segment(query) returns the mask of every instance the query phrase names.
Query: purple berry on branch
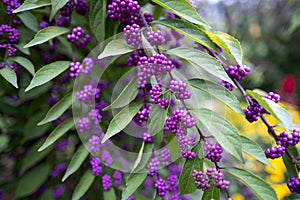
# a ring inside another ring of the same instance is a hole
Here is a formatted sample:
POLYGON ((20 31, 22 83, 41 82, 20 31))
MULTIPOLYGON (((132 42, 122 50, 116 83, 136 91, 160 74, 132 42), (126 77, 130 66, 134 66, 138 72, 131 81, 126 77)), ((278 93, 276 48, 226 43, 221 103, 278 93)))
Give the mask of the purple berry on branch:
POLYGON ((214 144, 214 142, 210 141, 206 142, 205 143, 204 150, 205 154, 205 158, 206 158, 212 161, 213 162, 218 162, 220 161, 222 157, 221 155, 223 151, 222 147, 218 144, 214 144))
POLYGON ((5 49, 6 51, 7 56, 10 57, 14 56, 16 54, 17 50, 17 49, 13 47, 10 43, 6 43, 4 44, 0 44, 0 49, 5 49))
POLYGON ((235 66, 230 66, 225 69, 225 70, 230 78, 234 80, 241 81, 243 80, 245 76, 248 76, 251 70, 250 68, 244 65, 244 68, 243 68, 239 65, 235 66))
POLYGON ((77 125, 79 129, 80 134, 81 133, 88 132, 90 129, 90 122, 88 118, 84 117, 82 118, 79 120, 78 119, 77 125))
POLYGON ((80 62, 71 62, 70 65, 70 71, 69 75, 71 78, 75 78, 79 76, 82 68, 82 66, 80 62))
POLYGON ((244 110, 244 111, 246 119, 251 123, 258 120, 259 117, 263 115, 262 114, 266 113, 266 110, 259 104, 255 102, 251 104, 244 110))
POLYGON ((57 199, 63 195, 65 191, 65 185, 61 184, 60 184, 58 185, 54 188, 54 189, 52 193, 52 197, 55 199, 57 199))
POLYGON ((169 185, 168 189, 170 192, 174 192, 178 190, 178 186, 177 181, 178 179, 176 175, 171 175, 167 177, 167 181, 169 185))
POLYGON ((194 179, 194 182, 197 188, 202 190, 203 191, 204 191, 210 187, 210 183, 209 185, 208 182, 209 179, 206 173, 201 171, 193 170, 193 174, 192 175, 194 179))
POLYGON ((76 6, 76 10, 78 14, 82 14, 82 15, 87 13, 89 10, 89 6, 86 0, 74 0, 74 5, 76 6))
POLYGON ((159 158, 154 157, 156 158, 152 158, 150 162, 148 163, 147 168, 149 169, 148 176, 156 176, 158 173, 158 168, 160 163, 158 159, 159 158))
POLYGON ((90 74, 90 73, 92 70, 94 66, 94 63, 92 59, 90 58, 85 58, 82 63, 82 65, 81 72, 87 75, 90 74))
POLYGON ((68 1, 66 5, 64 5, 64 6, 61 10, 61 16, 68 17, 71 15, 74 9, 75 5, 73 1, 68 1))
POLYGON ((102 173, 102 167, 100 166, 100 162, 99 158, 95 157, 93 157, 90 162, 92 169, 92 171, 93 175, 98 176, 102 173))
POLYGON ((116 187, 120 186, 122 182, 122 173, 119 171, 115 171, 113 175, 114 181, 115 181, 114 184, 116 187))
POLYGON ((294 129, 292 133, 293 141, 292 145, 295 146, 300 142, 300 131, 296 129, 294 129))
POLYGON ((67 40, 72 43, 74 43, 78 41, 83 36, 85 32, 81 27, 75 27, 77 28, 73 28, 72 33, 67 35, 67 40))
POLYGON ((93 121, 95 125, 97 125, 101 122, 102 116, 100 114, 98 109, 91 109, 89 113, 88 114, 88 115, 93 121))
POLYGON ((284 155, 286 148, 287 147, 281 146, 277 146, 275 147, 271 147, 265 150, 265 154, 267 158, 275 159, 280 157, 284 155))
POLYGON ((288 183, 287 184, 288 187, 290 191, 295 193, 300 194, 300 179, 296 177, 291 177, 288 183))
POLYGON ((77 98, 77 100, 81 101, 87 104, 92 104, 95 100, 95 99, 99 98, 100 94, 100 89, 96 87, 95 87, 91 84, 87 84, 89 85, 85 85, 83 90, 77 92, 76 96, 77 98))
POLYGON ((192 159, 196 157, 198 155, 196 153, 191 151, 186 151, 188 152, 185 152, 182 154, 183 158, 190 159, 192 159))
POLYGON ((111 177, 109 175, 105 174, 102 178, 102 181, 103 189, 106 191, 110 189, 112 185, 111 181, 111 177))
POLYGON ((154 141, 153 137, 148 133, 146 131, 143 135, 143 141, 147 143, 153 143, 154 141))
POLYGON ((273 92, 269 92, 265 97, 265 98, 275 102, 276 103, 278 103, 280 100, 280 95, 273 92))
POLYGON ((130 54, 128 59, 127 64, 130 66, 137 66, 140 59, 140 57, 146 56, 146 55, 143 49, 137 49, 137 50, 130 54))
POLYGON ((101 152, 101 159, 102 161, 105 166, 110 166, 113 162, 113 158, 111 156, 110 152, 109 152, 105 150, 101 152))
POLYGON ((138 124, 140 125, 147 121, 150 115, 150 112, 152 108, 152 105, 148 105, 147 107, 144 107, 139 110, 134 119, 137 123, 138 124))
POLYGON ((154 21, 153 15, 150 13, 145 13, 144 16, 145 21, 149 24, 154 21))
POLYGON ((187 89, 187 84, 182 81, 171 80, 169 83, 169 88, 171 92, 175 93, 176 98, 180 100, 185 100, 191 98, 191 94, 187 89))
POLYGON ((149 42, 151 46, 161 45, 165 43, 166 41, 161 31, 159 30, 155 32, 151 31, 150 31, 146 33, 147 39, 149 42))
POLYGON ((233 91, 234 87, 232 84, 226 81, 223 80, 219 82, 219 86, 220 85, 226 88, 230 91, 233 91))
POLYGON ((81 40, 76 42, 76 47, 79 48, 85 48, 88 44, 90 41, 91 36, 88 34, 86 34, 81 40))
POLYGON ((15 28, 14 28, 11 26, 4 24, 0 26, 0 36, 5 36, 3 37, 7 36, 7 37, 9 41, 9 42, 13 43, 17 43, 19 40, 19 31, 15 28))
POLYGON ((128 25, 123 29, 125 40, 127 43, 127 44, 132 46, 136 48, 140 48, 142 44, 142 39, 140 33, 140 26, 136 24, 132 24, 134 25, 128 25))
POLYGON ((2 1, 7 7, 7 14, 10 15, 14 15, 13 12, 13 11, 21 6, 21 3, 17 0, 2 0, 2 1))
POLYGON ((166 195, 168 191, 168 187, 164 180, 161 178, 160 178, 156 180, 155 183, 155 187, 157 190, 158 195, 160 196, 164 196, 166 195))
POLYGON ((165 147, 165 149, 164 147, 160 153, 162 162, 162 166, 163 165, 165 166, 170 164, 171 162, 171 155, 169 150, 167 150, 169 149, 165 147))

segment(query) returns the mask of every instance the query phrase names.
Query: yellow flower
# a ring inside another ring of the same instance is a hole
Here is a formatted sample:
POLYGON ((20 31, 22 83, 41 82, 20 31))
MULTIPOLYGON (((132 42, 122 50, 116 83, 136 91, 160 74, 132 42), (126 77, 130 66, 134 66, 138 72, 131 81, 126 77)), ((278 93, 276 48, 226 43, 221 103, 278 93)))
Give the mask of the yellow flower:
POLYGON ((244 200, 243 194, 242 196, 240 193, 236 193, 238 194, 233 194, 232 197, 233 200, 244 200))

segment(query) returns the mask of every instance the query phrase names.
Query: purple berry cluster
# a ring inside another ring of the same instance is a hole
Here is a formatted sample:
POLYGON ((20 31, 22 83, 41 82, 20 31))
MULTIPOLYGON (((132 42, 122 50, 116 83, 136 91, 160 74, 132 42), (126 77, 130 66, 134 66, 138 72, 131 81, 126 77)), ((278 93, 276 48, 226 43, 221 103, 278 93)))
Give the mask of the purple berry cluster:
POLYGON ((296 177, 291 177, 290 180, 287 185, 289 189, 291 192, 296 192, 294 193, 300 194, 300 179, 296 177))
POLYGON ((9 15, 13 15, 13 10, 14 10, 20 7, 21 5, 21 3, 17 0, 2 0, 2 1, 7 7, 7 14, 9 15))
POLYGON ((176 109, 172 111, 172 117, 167 118, 166 123, 166 125, 170 131, 174 134, 178 135, 180 133, 181 133, 180 135, 186 135, 186 128, 190 128, 196 125, 195 121, 194 121, 193 117, 192 117, 185 113, 184 112, 182 109, 176 109), (179 125, 180 121, 182 123, 179 125), (179 128, 183 127, 182 128, 182 129, 179 128))
POLYGON ((278 103, 280 100, 280 95, 273 92, 269 92, 265 97, 265 98, 275 102, 276 103, 278 103))
POLYGON ((73 0, 75 1, 70 0, 61 10, 61 16, 66 17, 70 17, 72 13, 73 12, 75 7, 78 14, 82 14, 82 15, 86 14, 89 10, 89 6, 86 0, 73 0))
POLYGON ((218 144, 214 144, 214 142, 211 141, 205 142, 204 150, 205 154, 204 157, 212 161, 213 162, 218 162, 220 161, 222 157, 221 155, 223 151, 222 147, 218 144))
POLYGON ((161 178, 160 178, 156 180, 155 183, 155 187, 157 190, 158 195, 160 196, 164 196, 166 195, 168 191, 168 187, 165 181, 161 178))
POLYGON ((103 189, 106 191, 110 189, 112 185, 111 181, 111 177, 109 175, 105 174, 102 178, 102 181, 103 189))
POLYGON ((143 135, 143 141, 147 143, 153 143, 154 141, 153 137, 148 133, 146 131, 143 135))
POLYGON ((190 151, 187 151, 182 154, 183 158, 190 159, 192 159, 196 157, 198 155, 194 152, 190 151))
POLYGON ((144 13, 144 17, 145 21, 149 24, 154 21, 153 15, 150 13, 144 13))
POLYGON ((161 96, 162 90, 162 89, 160 85, 157 85, 153 87, 149 92, 151 99, 153 99, 156 105, 161 108, 164 109, 166 109, 169 105, 169 101, 165 98, 159 98, 160 94, 161 96))
POLYGON ((166 147, 162 149, 160 153, 161 158, 162 162, 162 166, 163 165, 165 166, 170 164, 171 162, 171 155, 169 149, 168 151, 168 147, 167 149, 166 147))
POLYGON ((143 23, 141 15, 140 6, 137 1, 129 0, 116 0, 109 4, 108 7, 108 17, 128 25, 134 24, 143 25, 143 23))
POLYGON ((271 147, 265 150, 265 154, 267 158, 275 159, 280 157, 284 155, 286 148, 286 147, 278 145, 279 146, 271 147))
POLYGON ((7 65, 7 64, 3 62, 0 67, 0 69, 4 68, 8 68, 15 72, 17 71, 18 67, 18 65, 14 63, 11 65, 7 65))
POLYGON ((90 162, 92 169, 92 171, 93 175, 98 176, 102 173, 102 167, 100 166, 100 162, 99 158, 95 157, 93 157, 90 162))
POLYGON ((89 113, 88 114, 89 117, 91 118, 95 125, 97 125, 101 122, 102 118, 102 116, 100 114, 98 109, 91 109, 89 113))
POLYGON ((263 115, 262 114, 266 113, 266 110, 259 104, 255 102, 251 104, 244 110, 244 111, 246 119, 251 123, 258 120, 259 117, 263 115))
POLYGON ((51 178, 55 178, 59 176, 67 167, 67 164, 66 163, 63 163, 56 165, 53 171, 52 170, 50 174, 51 178))
POLYGON ((133 25, 127 25, 123 30, 126 43, 136 48, 140 48, 142 44, 142 39, 140 33, 140 26, 136 24, 131 24, 133 25))
POLYGON ((128 66, 137 66, 139 61, 141 57, 146 56, 146 55, 143 49, 137 49, 137 50, 133 52, 130 54, 127 62, 128 66))
POLYGON ((106 166, 110 166, 113 162, 113 158, 111 156, 110 152, 105 150, 103 152, 102 150, 100 157, 101 155, 101 159, 104 165, 106 166))
POLYGON ((117 187, 121 185, 122 181, 122 173, 119 171, 115 171, 113 175, 114 181, 114 185, 117 187))
POLYGON ((10 43, 3 43, 5 44, 0 44, 0 49, 5 49, 6 51, 7 56, 10 57, 14 56, 16 54, 17 50, 17 49, 13 47, 10 43))
POLYGON ((80 62, 71 62, 70 65, 70 71, 69 75, 71 78, 75 78, 79 76, 81 71, 82 66, 80 62))
POLYGON ((89 118, 85 117, 84 117, 80 119, 79 119, 77 123, 78 128, 80 133, 88 132, 90 129, 90 123, 89 118))
POLYGON ((169 84, 169 88, 171 92, 175 93, 176 98, 182 101, 187 99, 191 98, 191 94, 187 89, 187 84, 182 81, 171 80, 169 84))
POLYGON ((87 33, 84 37, 85 32, 81 27, 77 27, 72 30, 72 33, 67 35, 67 40, 72 43, 76 43, 76 47, 81 48, 85 48, 89 42, 90 40, 90 35, 88 34, 87 33))
POLYGON ((158 168, 160 163, 158 159, 159 158, 154 157, 156 158, 152 158, 148 164, 147 167, 149 169, 148 176, 156 176, 158 173, 158 168))
POLYGON ((14 28, 11 26, 4 24, 0 26, 0 36, 7 36, 8 41, 11 43, 17 43, 19 40, 19 31, 15 28, 14 28))
POLYGON ((164 44, 166 41, 161 31, 159 30, 155 32, 154 31, 150 31, 146 33, 147 39, 149 42, 151 46, 156 46, 164 44))
POLYGON ((197 188, 202 190, 203 191, 204 191, 209 188, 210 188, 210 184, 208 184, 208 181, 212 179, 213 181, 214 179, 214 186, 221 189, 222 190, 228 190, 230 185, 230 183, 228 180, 224 180, 224 176, 223 173, 214 168, 208 168, 206 172, 205 172, 194 170, 192 175, 194 179, 195 184, 197 188))
POLYGON ((136 115, 134 119, 137 124, 141 125, 149 119, 151 108, 152 110, 152 105, 147 105, 149 106, 146 106, 140 109, 136 115))
POLYGON ((142 71, 138 73, 138 87, 141 88, 145 88, 149 80, 153 75, 157 76, 159 75, 163 75, 171 71, 174 67, 172 61, 168 60, 168 58, 162 54, 154 54, 149 58, 145 57, 141 57, 138 63, 139 66, 141 70, 142 71))
POLYGON ((82 62, 82 63, 81 73, 88 75, 92 70, 94 66, 94 62, 92 58, 85 58, 82 62))
POLYGON ((101 147, 101 139, 98 137, 100 136, 94 135, 89 139, 88 143, 89 143, 90 152, 93 153, 95 153, 99 151, 100 151, 101 147))
POLYGON ((234 87, 232 84, 226 81, 223 80, 219 82, 219 86, 220 85, 226 88, 230 91, 233 91, 234 87))
POLYGON ((84 86, 83 90, 77 92, 76 96, 77 98, 77 100, 81 101, 87 104, 92 104, 95 100, 95 99, 99 98, 100 94, 100 89, 96 87, 92 84, 89 84, 84 86))
POLYGON ((251 70, 250 68, 244 65, 243 69, 240 65, 236 65, 238 66, 230 66, 225 69, 225 70, 230 78, 233 80, 241 81, 245 78, 244 77, 248 76, 251 70))
POLYGON ((65 191, 65 185, 61 184, 58 185, 53 189, 52 196, 54 199, 57 199, 63 195, 65 191))

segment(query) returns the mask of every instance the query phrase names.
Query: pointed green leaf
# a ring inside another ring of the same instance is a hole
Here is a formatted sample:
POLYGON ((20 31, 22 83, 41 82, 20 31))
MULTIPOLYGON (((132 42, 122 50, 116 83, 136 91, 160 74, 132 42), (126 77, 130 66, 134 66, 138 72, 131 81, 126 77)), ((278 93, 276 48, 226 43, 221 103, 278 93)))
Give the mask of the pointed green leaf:
POLYGON ((95 176, 93 175, 91 170, 87 170, 83 175, 79 181, 79 182, 75 189, 73 193, 72 200, 79 200, 88 190, 92 184, 95 178, 95 176))
POLYGON ((176 48, 167 51, 166 54, 169 54, 184 59, 188 61, 194 65, 207 72, 215 77, 219 78, 220 80, 224 80, 230 83, 234 84, 218 61, 214 58, 205 53, 201 52, 200 50, 185 48, 176 48))
POLYGON ((50 16, 50 20, 51 22, 53 18, 58 11, 70 0, 51 0, 51 6, 52 4, 50 16))
POLYGON ((25 68, 29 73, 33 75, 35 74, 35 70, 33 64, 32 65, 31 61, 24 57, 16 56, 18 57, 13 57, 12 59, 19 64, 25 68))
POLYGON ((39 126, 53 121, 60 117, 71 105, 72 103, 72 94, 70 93, 66 95, 57 103, 49 110, 47 114, 42 121, 39 122, 38 125, 39 126))
POLYGON ((18 88, 17 79, 16 73, 10 69, 8 68, 4 68, 0 70, 0 73, 2 77, 6 80, 12 85, 16 88, 18 88))
POLYGON ((74 124, 73 118, 66 120, 61 124, 53 130, 47 138, 43 145, 38 149, 38 151, 42 151, 47 148, 55 142, 60 138, 75 125, 74 124))
POLYGON ((98 41, 98 42, 102 42, 104 40, 105 36, 105 29, 106 29, 105 25, 107 13, 106 9, 107 5, 106 6, 107 1, 105 0, 91 0, 90 3, 89 18, 89 22, 92 31, 98 41))
POLYGON ((219 200, 220 198, 220 189, 213 186, 213 181, 209 181, 209 183, 211 186, 211 187, 204 191, 203 195, 201 200, 219 200))
POLYGON ((225 150, 230 154, 236 158, 241 161, 243 161, 242 150, 241 140, 237 130, 236 129, 232 124, 223 117, 217 113, 216 113, 211 110, 203 108, 195 110, 192 111, 192 112, 196 120, 196 122, 202 132, 205 133, 207 132, 211 134, 222 147, 225 150))
POLYGON ((51 5, 51 1, 49 0, 25 0, 23 4, 18 8, 13 11, 13 13, 17 13, 38 8, 51 5))
POLYGON ((117 114, 114 117, 111 121, 109 125, 106 133, 103 139, 102 138, 102 143, 103 143, 113 136, 120 132, 122 130, 131 122, 133 118, 137 113, 142 106, 142 103, 140 102, 134 102, 124 108, 117 114))
POLYGON ((29 195, 31 194, 38 189, 38 187, 42 185, 47 179, 51 170, 50 165, 46 164, 44 164, 34 168, 22 177, 21 178, 17 185, 15 193, 15 197, 18 198, 24 197, 29 195))
POLYGON ((276 200, 278 199, 276 193, 272 187, 262 179, 256 175, 251 172, 247 171, 243 169, 235 168, 226 168, 226 171, 242 182, 255 194, 258 199, 263 200, 276 200))
POLYGON ((192 150, 192 151, 197 153, 197 157, 193 159, 186 159, 185 163, 184 164, 183 169, 181 173, 178 181, 180 194, 181 195, 192 193, 197 189, 192 175, 194 170, 202 171, 203 169, 203 148, 204 144, 202 141, 201 143, 195 146, 192 150))
POLYGON ((186 20, 195 24, 200 25, 205 27, 210 28, 210 27, 206 21, 201 18, 193 6, 186 0, 154 0, 152 1, 163 7, 167 9, 175 14, 180 17, 186 20))
POLYGON ((189 84, 193 87, 198 89, 202 91, 203 92, 207 93, 213 97, 217 99, 225 104, 234 111, 238 113, 243 114, 243 112, 240 106, 240 104, 238 100, 234 94, 225 88, 219 85, 212 82, 201 79, 191 79, 190 81, 189 79, 189 84))
POLYGON ((180 33, 186 36, 196 42, 201 44, 206 47, 213 50, 217 51, 217 47, 216 46, 210 39, 204 31, 204 30, 196 25, 190 23, 179 19, 161 19, 163 20, 158 20, 151 23, 157 23, 167 27, 171 28, 180 33))
POLYGON ((139 186, 143 183, 147 176, 147 173, 138 173, 131 175, 131 176, 126 184, 126 188, 123 190, 122 195, 122 200, 126 200, 137 190, 139 186))
POLYGON ((134 170, 132 170, 132 173, 139 172, 144 169, 144 168, 148 162, 152 154, 152 151, 154 147, 154 144, 152 143, 146 143, 143 149, 143 151, 140 157, 140 159, 137 159, 139 162, 134 170))
POLYGON ((50 26, 46 28, 41 30, 38 32, 36 34, 32 40, 24 46, 24 48, 28 48, 33 46, 41 44, 50 40, 66 33, 69 32, 69 29, 62 27, 52 26, 50 26))
POLYGON ((114 56, 122 55, 133 51, 136 49, 134 48, 129 46, 124 39, 115 39, 117 40, 113 40, 108 43, 103 51, 98 57, 98 59, 102 59, 107 57, 114 56))
POLYGON ((106 191, 103 191, 103 200, 113 200, 117 199, 116 196, 116 195, 115 191, 113 187, 111 187, 110 190, 106 191))
POLYGON ((222 32, 217 32, 211 33, 213 32, 206 31, 206 33, 211 40, 221 48, 222 48, 224 52, 225 52, 241 66, 243 66, 243 60, 242 62, 243 56, 243 52, 241 47, 239 41, 232 36, 222 32))
POLYGON ((70 162, 62 179, 63 182, 71 175, 77 171, 87 157, 89 153, 89 152, 85 147, 84 145, 81 145, 74 154, 70 162))
POLYGON ((36 87, 46 83, 48 82, 62 73, 69 68, 70 61, 57 61, 52 63, 51 63, 42 67, 42 68, 38 70, 31 81, 29 85, 25 90, 25 92, 26 92, 36 87))
POLYGON ((39 29, 39 24, 37 18, 29 11, 25 11, 27 12, 23 12, 18 14, 17 15, 26 27, 35 32, 38 32, 40 28, 39 29))
POLYGON ((244 152, 250 155, 262 163, 268 165, 274 169, 274 168, 271 163, 267 159, 263 150, 256 142, 245 136, 243 136, 241 135, 242 148, 243 152, 244 152))
POLYGON ((132 174, 141 161, 143 154, 144 150, 145 142, 143 142, 138 154, 137 159, 136 159, 131 171, 132 174))
POLYGON ((135 99, 137 94, 138 94, 138 90, 137 85, 138 85, 138 81, 137 77, 134 77, 124 88, 117 98, 108 106, 106 108, 102 109, 103 111, 108 110, 112 108, 114 109, 117 108, 121 108, 127 105, 134 99, 135 99))
MULTIPOLYGON (((288 174, 292 177, 296 177, 298 176, 298 172, 296 167, 293 163, 290 158, 287 154, 288 153, 285 153, 282 158, 283 158, 284 163, 286 167, 288 174)), ((288 147, 288 151, 296 158, 298 158, 299 154, 298 155, 297 147, 293 146, 289 146, 291 147, 288 147)))

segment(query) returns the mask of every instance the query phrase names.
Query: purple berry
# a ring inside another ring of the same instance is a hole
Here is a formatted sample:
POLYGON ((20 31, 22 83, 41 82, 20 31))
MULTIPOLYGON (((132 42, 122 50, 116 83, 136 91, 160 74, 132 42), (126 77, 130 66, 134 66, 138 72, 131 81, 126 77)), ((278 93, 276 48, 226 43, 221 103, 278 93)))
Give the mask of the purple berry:
POLYGON ((7 37, 9 41, 9 42, 13 43, 17 43, 19 40, 19 31, 16 29, 8 25, 4 24, 0 26, 0 36, 7 36, 7 37))
POLYGON ((130 54, 128 59, 127 64, 130 66, 137 66, 139 61, 141 57, 146 56, 146 55, 143 49, 139 49, 130 54))
POLYGON ((225 69, 225 70, 230 78, 234 80, 240 81, 244 79, 245 76, 249 75, 249 74, 251 70, 249 67, 245 66, 244 65, 244 69, 239 65, 235 66, 230 66, 225 69))
POLYGON ((59 176, 67 167, 67 164, 66 163, 63 163, 56 165, 54 169, 50 174, 51 178, 55 178, 59 176))
POLYGON ((168 188, 167 184, 165 182, 162 178, 160 178, 156 180, 155 183, 155 187, 157 190, 158 195, 161 196, 165 196, 167 194, 168 188))
POLYGON ((113 159, 110 154, 110 152, 109 152, 105 150, 101 152, 101 159, 103 163, 105 166, 109 166, 113 163, 113 159))
POLYGON ((113 175, 114 181, 115 179, 114 185, 117 187, 121 185, 122 181, 122 173, 118 171, 115 171, 113 175))
POLYGON ((89 10, 89 6, 87 2, 85 1, 87 0, 75 0, 74 3, 74 4, 76 7, 76 9, 77 13, 82 14, 82 15, 87 13, 89 10))
POLYGON ((272 147, 265 150, 265 154, 267 158, 275 159, 280 157, 284 155, 286 148, 283 146, 275 146, 277 147, 272 147))
POLYGON ((210 187, 210 184, 208 184, 208 177, 206 173, 204 172, 199 171, 195 170, 194 170, 192 175, 194 179, 195 184, 197 188, 202 190, 203 191, 204 191, 210 187))
POLYGON ((151 13, 145 13, 144 15, 145 21, 149 24, 154 21, 153 16, 151 13))
POLYGON ((90 162, 92 169, 92 171, 93 175, 98 176, 102 173, 102 167, 100 166, 100 162, 99 158, 95 157, 93 157, 90 162))
POLYGON ((83 73, 87 75, 90 74, 90 73, 92 70, 94 66, 94 63, 92 59, 90 58, 85 58, 82 63, 81 73, 83 73))
POLYGON ((222 147, 218 144, 215 144, 211 141, 207 142, 205 142, 204 150, 205 152, 205 158, 206 158, 212 161, 213 162, 219 162, 222 157, 221 154, 223 151, 222 147))
POLYGON ((196 157, 198 155, 196 153, 191 151, 186 151, 188 152, 185 152, 182 154, 183 158, 190 159, 192 159, 196 157))
POLYGON ((162 166, 163 165, 165 166, 170 164, 171 162, 171 155, 169 149, 168 151, 168 147, 167 149, 166 147, 162 149, 160 153, 162 162, 162 166))
POLYGON ((62 184, 58 185, 54 188, 52 195, 54 199, 57 199, 63 195, 65 191, 65 186, 62 184))
POLYGON ((232 84, 226 81, 223 80, 219 82, 220 85, 226 88, 230 91, 233 91, 234 87, 232 84))
POLYGON ((142 44, 142 39, 140 33, 140 26, 136 24, 132 24, 134 25, 127 25, 123 30, 126 43, 136 48, 140 48, 142 44))
POLYGON ((61 16, 68 17, 71 15, 74 9, 75 5, 73 1, 68 1, 66 5, 61 9, 61 16))
POLYGON ((169 84, 169 88, 171 92, 175 93, 176 98, 183 101, 184 100, 191 98, 191 94, 187 89, 187 84, 182 81, 171 80, 169 84))
POLYGON ((300 194, 300 179, 296 177, 291 177, 290 180, 287 185, 290 191, 295 193, 300 194))
POLYGON ((148 163, 147 168, 149 169, 148 176, 154 176, 158 174, 158 167, 160 163, 158 159, 159 158, 154 157, 156 158, 152 158, 150 162, 148 163))
POLYGON ((90 151, 91 153, 95 153, 99 151, 100 151, 101 145, 101 139, 98 137, 100 136, 94 135, 89 139, 88 143, 89 142, 90 151))
POLYGON ((159 30, 155 32, 151 31, 147 32, 146 35, 149 42, 151 46, 155 46, 164 44, 166 41, 161 31, 159 30))
POLYGON ((169 185, 169 186, 168 188, 170 192, 173 192, 178 190, 177 179, 178 179, 176 175, 170 175, 169 177, 168 175, 167 181, 169 185))
POLYGON ((90 122, 88 118, 84 117, 82 118, 79 120, 78 119, 77 125, 79 129, 80 134, 81 133, 88 132, 90 129, 90 122))
POLYGON ((7 56, 10 57, 14 56, 16 54, 17 50, 17 49, 13 47, 10 43, 3 43, 5 44, 0 44, 0 49, 5 49, 6 51, 7 56))
POLYGON ((259 104, 255 102, 251 104, 250 104, 244 111, 246 119, 251 123, 258 120, 259 117, 263 115, 262 114, 266 112, 264 108, 259 104))
POLYGON ((13 12, 13 11, 21 6, 21 3, 17 0, 2 0, 2 1, 7 7, 7 14, 10 15, 14 15, 13 12))
POLYGON ((280 95, 273 92, 269 92, 265 97, 265 98, 275 102, 276 103, 278 103, 280 100, 280 95))
POLYGON ((153 143, 154 141, 154 140, 149 133, 145 132, 143 135, 143 141, 147 143, 153 143))
POLYGON ((77 92, 76 96, 78 100, 83 102, 87 104, 94 104, 92 103, 96 100, 95 99, 99 98, 100 94, 100 89, 97 89, 99 88, 93 86, 92 84, 87 84, 89 85, 85 85, 83 90, 77 92))
POLYGON ((103 189, 106 191, 110 189, 112 185, 111 181, 111 177, 109 175, 105 174, 102 178, 102 181, 103 189))
POLYGON ((82 68, 82 64, 81 66, 80 62, 71 62, 70 65, 70 71, 69 75, 71 78, 75 78, 79 76, 82 68))
POLYGON ((150 115, 150 112, 152 108, 152 105, 149 105, 149 106, 141 108, 136 115, 135 118, 134 118, 137 123, 138 124, 140 125, 147 121, 150 115))

